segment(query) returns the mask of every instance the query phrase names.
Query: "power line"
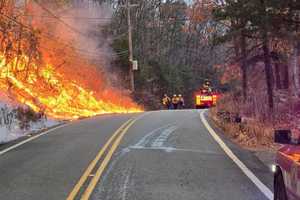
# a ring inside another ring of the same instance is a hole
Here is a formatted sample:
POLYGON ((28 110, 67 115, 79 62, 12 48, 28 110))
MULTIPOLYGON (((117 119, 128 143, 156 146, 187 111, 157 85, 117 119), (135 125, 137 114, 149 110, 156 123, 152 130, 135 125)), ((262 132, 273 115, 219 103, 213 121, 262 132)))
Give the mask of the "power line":
POLYGON ((36 4, 49 14, 54 18, 56 18, 56 19, 67 27, 74 32, 78 34, 82 35, 86 37, 90 37, 89 36, 81 32, 67 23, 59 17, 55 15, 52 11, 45 7, 36 0, 33 0, 36 4))
MULTIPOLYGON (((65 43, 61 41, 58 40, 60 39, 55 39, 55 36, 52 35, 48 33, 40 32, 40 34, 44 35, 46 37, 51 40, 62 44, 66 47, 68 47, 77 51, 81 52, 81 54, 83 54, 91 56, 99 56, 101 54, 100 52, 96 52, 88 51, 84 49, 77 48, 73 46, 70 44, 65 43)), ((26 25, 20 22, 13 18, 2 13, 0 13, 0 15, 1 15, 5 17, 19 25, 33 32, 36 31, 31 27, 26 25)), ((126 55, 128 52, 128 50, 124 50, 119 52, 114 52, 114 54, 122 56, 122 55, 126 55)), ((103 54, 103 52, 101 53, 103 54)))
MULTIPOLYGON (((68 55, 64 55, 62 59, 69 58, 73 58, 82 60, 82 58, 79 58, 77 55, 73 54, 75 55, 69 54, 68 55)), ((54 50, 43 46, 41 46, 41 48, 49 51, 53 51, 54 50)), ((88 58, 91 59, 94 61, 100 61, 98 62, 104 61, 98 58, 88 58)))
MULTIPOLYGON (((79 34, 84 36, 88 38, 90 38, 90 36, 89 36, 84 33, 83 33, 71 26, 60 18, 61 17, 56 16, 52 11, 48 9, 38 2, 36 1, 38 0, 33 0, 34 2, 44 10, 51 15, 52 15, 52 17, 58 20, 70 29, 79 34)), ((112 19, 110 18, 104 18, 107 19, 112 19)), ((99 17, 98 19, 100 19, 99 17)))
MULTIPOLYGON (((21 26, 27 29, 33 33, 35 30, 33 28, 22 23, 13 18, 2 13, 0 13, 3 16, 7 18, 11 21, 12 21, 21 26)), ((44 32, 40 32, 40 34, 42 34, 49 39, 54 41, 56 42, 63 43, 63 45, 67 46, 71 48, 75 48, 69 44, 67 44, 60 41, 57 40, 59 39, 54 39, 55 36, 52 35, 48 33, 45 34, 44 32)))
MULTIPOLYGON (((68 16, 63 16, 59 18, 62 19, 73 19, 88 20, 98 20, 96 21, 100 20, 99 21, 101 20, 105 21, 109 21, 113 18, 98 17, 92 18, 94 17, 84 17, 68 16)), ((57 19, 57 17, 42 15, 25 15, 23 16, 33 17, 46 18, 50 18, 57 19)))
MULTIPOLYGON (((73 51, 72 54, 68 54, 64 55, 62 59, 70 58, 71 59, 73 58, 81 60, 83 58, 79 58, 76 54, 75 55, 73 51)), ((103 59, 101 59, 93 57, 90 57, 86 60, 94 61, 103 62, 103 59)), ((47 48, 49 47, 41 46, 41 48, 49 51, 53 51, 53 49, 47 48)), ((122 56, 122 54, 117 54, 120 56, 122 56)), ((85 55, 88 56, 90 55, 85 55)), ((83 56, 85 56, 84 54, 83 56)))
MULTIPOLYGON (((99 51, 95 52, 96 51, 90 51, 83 49, 77 48, 73 46, 66 44, 65 45, 65 46, 75 50, 79 52, 80 54, 88 56, 92 56, 96 57, 100 55, 104 55, 108 52, 99 51)), ((126 55, 128 52, 128 50, 124 50, 122 51, 112 52, 116 55, 121 55, 119 56, 126 55)), ((49 37, 46 38, 53 40, 57 42, 58 42, 60 41, 56 41, 56 40, 49 37)))

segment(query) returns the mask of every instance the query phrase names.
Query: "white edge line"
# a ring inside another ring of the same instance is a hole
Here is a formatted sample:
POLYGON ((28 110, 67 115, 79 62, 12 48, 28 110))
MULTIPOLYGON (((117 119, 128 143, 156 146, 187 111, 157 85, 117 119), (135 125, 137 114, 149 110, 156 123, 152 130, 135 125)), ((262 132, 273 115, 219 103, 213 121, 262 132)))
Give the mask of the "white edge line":
POLYGON ((39 134, 25 140, 21 142, 11 146, 1 151, 0 152, 0 156, 4 154, 21 146, 29 142, 38 138, 51 132, 64 127, 70 124, 63 124, 61 125, 60 125, 54 128, 52 128, 39 134))
POLYGON ((234 161, 234 162, 242 171, 257 187, 269 200, 273 200, 273 196, 274 196, 271 190, 255 176, 255 174, 241 161, 231 150, 222 140, 213 129, 209 124, 206 119, 204 115, 204 111, 203 110, 200 114, 200 117, 202 122, 208 131, 214 139, 224 151, 228 156, 230 158, 234 161))

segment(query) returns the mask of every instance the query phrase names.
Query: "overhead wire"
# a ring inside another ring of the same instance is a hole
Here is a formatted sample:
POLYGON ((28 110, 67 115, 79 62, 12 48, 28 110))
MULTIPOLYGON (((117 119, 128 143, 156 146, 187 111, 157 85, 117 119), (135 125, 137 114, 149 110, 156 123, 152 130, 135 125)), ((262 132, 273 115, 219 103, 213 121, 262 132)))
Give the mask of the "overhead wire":
MULTIPOLYGON (((105 21, 109 21, 113 18, 98 17, 92 18, 94 17, 85 17, 69 16, 62 16, 58 18, 63 19, 73 19, 88 20, 94 20, 101 21, 101 20, 105 21)), ((50 18, 57 19, 57 17, 50 16, 44 15, 25 15, 23 16, 33 17, 46 18, 50 18)))
MULTIPOLYGON (((62 23, 70 29, 74 31, 73 32, 80 34, 88 38, 89 38, 91 37, 86 34, 81 32, 64 21, 59 17, 57 16, 50 10, 41 4, 36 0, 33 0, 36 4, 44 10, 51 15, 52 15, 52 17, 56 19, 62 23)), ((85 18, 88 19, 113 19, 111 18, 85 18)), ((118 38, 120 37, 124 34, 118 36, 114 36, 118 38)), ((119 53, 117 52, 116 52, 117 54, 119 53)), ((85 51, 87 50, 82 50, 85 51)))
MULTIPOLYGON (((87 54, 91 56, 99 56, 101 53, 104 54, 103 52, 95 52, 89 51, 85 49, 83 49, 77 48, 70 44, 59 41, 59 39, 52 35, 48 33, 40 32, 40 33, 49 39, 62 44, 65 46, 78 51, 82 53, 80 54, 87 54)), ((31 31, 31 32, 36 31, 31 27, 26 25, 20 22, 13 18, 2 13, 0 13, 0 15, 4 16, 5 17, 19 25, 24 27, 25 28, 31 31)), ((127 53, 129 51, 127 50, 123 50, 125 51, 115 52, 113 53, 117 55, 122 55, 127 53)))
MULTIPOLYGON (((90 38, 90 36, 78 30, 67 23, 63 20, 62 21, 61 17, 56 16, 53 12, 41 4, 36 0, 33 0, 35 3, 45 11, 53 17, 48 16, 48 17, 56 19, 70 29, 74 32, 78 34, 83 35, 85 37, 90 38)), ((113 18, 109 18, 103 17, 105 18, 99 17, 95 18, 83 17, 70 16, 68 17, 62 17, 65 18, 82 19, 95 19, 100 20, 98 19, 105 20, 110 20, 113 18)), ((116 36, 115 37, 117 38, 122 37, 123 33, 122 35, 116 36)))
POLYGON ((86 37, 90 37, 89 36, 82 32, 78 30, 72 26, 67 23, 59 17, 57 16, 50 10, 41 4, 36 0, 33 0, 37 5, 49 14, 54 18, 55 18, 61 23, 67 27, 74 32, 78 34, 82 35, 86 37))

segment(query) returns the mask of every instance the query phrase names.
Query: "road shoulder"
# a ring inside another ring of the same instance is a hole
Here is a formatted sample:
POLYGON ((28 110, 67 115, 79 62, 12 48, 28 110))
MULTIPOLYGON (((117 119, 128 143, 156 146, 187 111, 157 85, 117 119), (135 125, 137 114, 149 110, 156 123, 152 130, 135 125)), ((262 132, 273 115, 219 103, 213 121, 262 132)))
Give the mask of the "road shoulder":
POLYGON ((247 149, 240 146, 231 141, 229 137, 227 137, 225 133, 219 128, 216 125, 210 117, 209 117, 207 112, 205 112, 204 116, 211 127, 217 134, 222 140, 239 159, 262 181, 272 192, 273 190, 273 175, 271 171, 271 167, 273 156, 274 156, 272 152, 269 152, 271 153, 261 151, 259 152, 247 149))
POLYGON ((47 132, 51 132, 51 131, 56 129, 67 124, 67 122, 61 122, 61 123, 48 127, 41 129, 37 131, 29 131, 26 133, 21 137, 15 140, 10 141, 5 143, 1 143, 0 146, 0 152, 2 152, 15 146, 23 143, 27 140, 31 138, 40 137, 38 136, 47 132))

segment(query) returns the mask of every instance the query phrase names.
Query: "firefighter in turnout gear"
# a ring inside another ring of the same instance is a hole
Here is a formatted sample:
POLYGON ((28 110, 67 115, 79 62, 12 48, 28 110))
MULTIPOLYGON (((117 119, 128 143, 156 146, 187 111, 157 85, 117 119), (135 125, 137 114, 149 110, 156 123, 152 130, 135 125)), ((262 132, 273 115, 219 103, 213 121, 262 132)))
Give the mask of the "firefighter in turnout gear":
POLYGON ((184 99, 182 95, 180 93, 178 96, 178 107, 179 109, 183 109, 185 105, 184 103, 184 99))
POLYGON ((175 94, 174 94, 172 99, 172 103, 173 109, 176 109, 174 110, 178 109, 178 105, 179 101, 178 96, 175 94))
POLYGON ((170 97, 166 94, 165 94, 162 100, 162 103, 165 108, 166 109, 170 109, 171 107, 171 101, 170 97))
POLYGON ((207 90, 208 92, 212 92, 211 85, 210 81, 207 79, 206 79, 203 85, 203 89, 207 90))

